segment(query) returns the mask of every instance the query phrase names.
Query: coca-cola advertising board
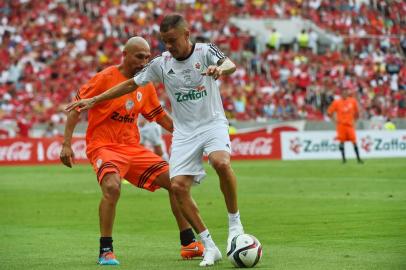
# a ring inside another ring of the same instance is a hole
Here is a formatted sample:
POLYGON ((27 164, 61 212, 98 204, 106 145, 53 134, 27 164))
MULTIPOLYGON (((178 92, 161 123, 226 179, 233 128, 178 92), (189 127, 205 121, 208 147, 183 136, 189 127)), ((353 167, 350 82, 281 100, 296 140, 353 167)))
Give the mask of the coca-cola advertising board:
POLYGON ((283 125, 273 128, 264 128, 257 131, 246 133, 231 135, 230 137, 231 141, 232 155, 232 160, 251 159, 281 159, 281 139, 280 141, 281 132, 286 131, 297 131, 296 127, 290 126, 281 126, 283 125))
MULTIPOLYGON (((10 139, 0 139, 0 165, 25 165, 48 164, 55 164, 60 163, 59 156, 61 150, 63 138, 35 138, 25 139, 14 138, 10 139)), ((232 159, 236 160, 241 159, 281 159, 281 148, 280 137, 281 131, 295 131, 297 127, 289 126, 279 126, 275 128, 263 128, 249 132, 230 136, 232 152, 232 159)), ((75 155, 75 163, 88 163, 86 155, 86 143, 84 138, 73 138, 72 143, 72 149, 75 155)), ((170 149, 171 139, 171 135, 165 135, 164 140, 168 149, 170 149)))
MULTIPOLYGON (((0 165, 27 165, 60 163, 59 157, 62 146, 62 138, 46 139, 48 138, 34 139, 22 139, 14 138, 12 139, 4 139, 0 140, 0 165)), ((85 154, 86 146, 85 138, 74 138, 72 141, 72 149, 75 155, 75 162, 80 163, 87 162, 86 152, 85 154)))
MULTIPOLYGON (((256 159, 281 159, 281 152, 280 135, 282 131, 297 131, 297 128, 292 126, 279 126, 275 128, 261 128, 254 131, 238 134, 232 135, 230 136, 232 153, 231 155, 233 160, 256 159)), ((170 152, 171 139, 171 135, 164 136, 165 145, 167 146, 168 152, 170 152)))

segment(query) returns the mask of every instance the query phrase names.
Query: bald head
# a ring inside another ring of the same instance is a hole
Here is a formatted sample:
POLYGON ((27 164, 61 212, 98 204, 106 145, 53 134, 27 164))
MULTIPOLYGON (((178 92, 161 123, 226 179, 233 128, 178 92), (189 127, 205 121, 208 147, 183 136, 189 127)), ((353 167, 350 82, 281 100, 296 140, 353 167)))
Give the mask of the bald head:
POLYGON ((126 52, 137 50, 146 50, 144 49, 150 50, 150 47, 147 41, 143 38, 139 36, 134 36, 136 37, 129 38, 124 47, 124 51, 128 51, 126 52))
POLYGON ((125 76, 130 77, 134 76, 134 74, 141 70, 148 62, 151 55, 150 47, 147 41, 141 37, 137 36, 129 39, 124 46, 123 53, 123 61, 119 68, 125 76))

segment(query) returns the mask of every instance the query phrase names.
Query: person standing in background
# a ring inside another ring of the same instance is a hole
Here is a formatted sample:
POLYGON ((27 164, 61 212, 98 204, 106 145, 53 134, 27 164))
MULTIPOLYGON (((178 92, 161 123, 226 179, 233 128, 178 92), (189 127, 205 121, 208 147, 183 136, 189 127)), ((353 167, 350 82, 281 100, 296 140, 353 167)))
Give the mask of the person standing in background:
POLYGON ((362 164, 363 162, 360 157, 358 147, 356 141, 355 123, 359 116, 358 104, 354 98, 349 96, 349 89, 343 89, 341 94, 341 98, 334 100, 327 110, 328 116, 334 120, 336 124, 337 138, 339 142, 339 149, 341 153, 342 157, 342 162, 346 164, 346 159, 344 145, 345 142, 348 141, 352 142, 357 159, 358 163, 362 164))
POLYGON ((150 122, 141 115, 138 120, 138 124, 140 135, 140 144, 147 147, 151 147, 153 152, 167 161, 170 159, 165 148, 165 144, 162 137, 162 131, 161 126, 154 122, 150 122))

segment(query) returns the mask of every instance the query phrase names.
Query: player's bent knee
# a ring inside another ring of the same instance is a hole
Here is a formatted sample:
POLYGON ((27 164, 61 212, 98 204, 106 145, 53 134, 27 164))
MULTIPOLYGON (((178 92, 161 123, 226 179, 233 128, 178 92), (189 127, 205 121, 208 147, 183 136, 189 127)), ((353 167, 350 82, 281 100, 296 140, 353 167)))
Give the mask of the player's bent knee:
POLYGON ((231 167, 230 160, 226 159, 220 159, 219 160, 215 160, 213 163, 212 161, 212 165, 216 171, 222 171, 229 170, 231 167))
POLYGON ((109 199, 107 200, 111 200, 115 201, 119 199, 121 191, 120 192, 120 187, 115 185, 108 185, 103 191, 105 198, 109 199))
POLYGON ((109 200, 117 201, 119 199, 121 191, 120 182, 120 177, 116 174, 107 174, 102 180, 102 184, 101 184, 104 197, 109 200))
POLYGON ((178 181, 175 181, 171 182, 171 189, 173 193, 177 196, 181 196, 187 194, 189 189, 188 190, 188 186, 184 183, 178 181))

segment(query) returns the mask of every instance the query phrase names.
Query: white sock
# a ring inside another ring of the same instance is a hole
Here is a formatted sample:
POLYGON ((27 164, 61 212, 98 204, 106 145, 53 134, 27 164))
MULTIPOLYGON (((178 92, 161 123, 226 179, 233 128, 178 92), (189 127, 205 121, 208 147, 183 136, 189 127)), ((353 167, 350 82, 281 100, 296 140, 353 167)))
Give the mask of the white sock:
POLYGON ((228 213, 229 224, 229 228, 240 227, 242 228, 242 224, 240 218, 240 214, 238 210, 236 213, 228 213))
POLYGON ((208 229, 206 229, 206 230, 200 233, 199 235, 205 248, 214 248, 216 246, 210 234, 208 229))

